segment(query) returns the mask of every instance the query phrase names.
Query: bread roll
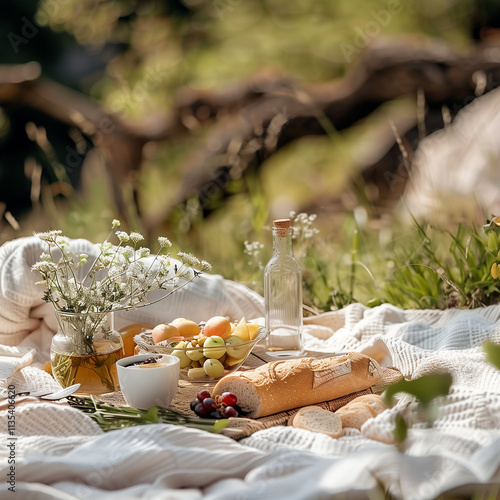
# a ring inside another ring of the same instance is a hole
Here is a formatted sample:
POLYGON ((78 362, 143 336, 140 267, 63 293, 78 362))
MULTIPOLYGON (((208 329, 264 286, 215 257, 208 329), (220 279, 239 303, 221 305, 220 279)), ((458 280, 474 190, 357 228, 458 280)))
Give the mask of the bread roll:
POLYGON ((320 407, 311 406, 302 408, 294 415, 292 423, 294 427, 308 430, 313 432, 317 432, 325 434, 333 438, 339 438, 342 434, 342 421, 339 415, 320 407))
POLYGON ((239 372, 225 377, 218 382, 213 391, 213 396, 227 391, 235 394, 238 398, 238 404, 249 418, 257 418, 292 409, 331 400, 369 388, 381 379, 381 367, 371 358, 360 353, 350 353, 345 355, 321 359, 309 358, 276 361, 245 372, 239 372))

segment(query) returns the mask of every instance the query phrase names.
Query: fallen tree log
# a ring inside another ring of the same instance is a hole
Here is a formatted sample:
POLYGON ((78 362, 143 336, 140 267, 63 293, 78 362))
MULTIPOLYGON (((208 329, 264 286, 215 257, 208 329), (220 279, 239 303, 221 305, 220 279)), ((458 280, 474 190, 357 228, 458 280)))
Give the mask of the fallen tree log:
MULTIPOLYGON (((79 130, 91 139, 90 147, 97 147, 103 152, 115 202, 121 216, 126 219, 127 211, 120 187, 127 182, 132 184, 138 209, 140 205, 138 188, 134 185, 142 164, 144 145, 150 142, 174 141, 180 137, 196 133, 202 126, 211 125, 211 130, 202 148, 194 153, 184 167, 184 181, 178 196, 156 213, 143 216, 143 226, 150 230, 167 220, 174 207, 196 196, 206 216, 212 209, 211 199, 231 195, 227 188, 233 179, 241 179, 249 171, 258 171, 263 162, 283 146, 300 137, 310 135, 333 134, 349 127, 375 110, 384 103, 405 95, 423 95, 428 109, 427 121, 431 130, 442 125, 436 117, 444 105, 454 113, 477 95, 497 87, 500 81, 500 48, 487 45, 479 45, 468 55, 457 54, 444 44, 425 40, 418 42, 377 43, 368 48, 349 74, 341 80, 303 86, 289 77, 262 75, 212 92, 183 89, 180 93, 174 111, 160 119, 139 126, 130 124, 106 112, 88 97, 41 77, 35 66, 0 68, 0 105, 14 104, 41 111, 79 130)), ((364 181, 375 184, 389 181, 379 174, 400 168, 397 147, 393 138, 388 136, 386 150, 370 165, 366 165, 364 181)), ((406 138, 405 146, 410 152, 418 138, 416 121, 400 132, 406 138)), ((399 193, 389 185, 380 190, 382 198, 399 193)))

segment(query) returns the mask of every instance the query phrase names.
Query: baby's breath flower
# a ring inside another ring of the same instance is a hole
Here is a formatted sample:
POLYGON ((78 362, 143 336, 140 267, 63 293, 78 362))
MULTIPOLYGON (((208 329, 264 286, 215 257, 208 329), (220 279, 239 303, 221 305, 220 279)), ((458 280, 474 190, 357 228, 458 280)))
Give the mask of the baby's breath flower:
POLYGON ((317 217, 317 214, 312 214, 300 213, 296 216, 295 212, 290 212, 290 217, 293 223, 293 231, 292 238, 298 240, 309 240, 319 233, 318 229, 313 227, 313 224, 317 217))
POLYGON ((128 243, 130 238, 129 239, 129 235, 126 232, 122 231, 118 231, 117 230, 116 235, 121 243, 128 243))
POLYGON ((172 244, 168 238, 164 237, 159 237, 158 240, 160 247, 160 248, 171 247, 172 245, 172 244))
POLYGON ((178 252, 177 255, 183 264, 191 266, 198 266, 201 264, 200 263, 199 259, 192 254, 183 252, 178 252))
POLYGON ((56 237, 62 235, 62 231, 60 230, 51 230, 51 231, 35 233, 35 236, 44 241, 51 242, 55 242, 56 237))
MULTIPOLYGON (((57 310, 74 313, 95 313, 99 314, 115 310, 135 308, 150 303, 148 297, 151 292, 161 289, 166 291, 162 298, 171 294, 187 283, 180 281, 180 275, 189 282, 201 274, 189 266, 200 266, 205 270, 209 270, 210 266, 206 261, 200 262, 194 255, 180 252, 179 256, 185 266, 179 269, 176 263, 170 261, 169 255, 152 255, 147 247, 134 248, 144 237, 138 232, 127 233, 123 231, 115 231, 121 244, 115 246, 107 240, 96 245, 99 252, 89 267, 87 273, 76 272, 78 268, 89 262, 89 256, 85 254, 76 254, 70 250, 69 240, 61 235, 61 231, 50 231, 37 235, 51 248, 58 244, 61 256, 56 263, 49 251, 41 253, 39 262, 32 266, 32 270, 40 273, 43 279, 40 283, 45 285, 44 300, 52 303, 57 310), (81 281, 76 280, 76 276, 81 276, 81 281)), ((85 327, 81 332, 87 342, 92 339, 98 321, 92 314, 88 314, 85 327)), ((161 248, 171 246, 171 241, 161 236, 158 240, 161 248)), ((113 229, 119 226, 119 221, 113 220, 113 229)))
POLYGON ((112 250, 113 246, 111 243, 106 241, 107 242, 99 243, 97 245, 98 247, 101 253, 101 254, 106 255, 112 250))
POLYGON ((35 263, 31 268, 32 270, 37 271, 41 274, 43 275, 47 275, 56 271, 57 267, 55 263, 46 261, 42 261, 35 263))
POLYGON ((264 248, 263 244, 257 241, 252 242, 248 242, 246 239, 244 242, 245 249, 244 247, 244 253, 249 256, 254 257, 258 257, 260 253, 260 250, 264 248))
POLYGON ((138 249, 138 253, 140 258, 144 258, 149 257, 151 252, 150 252, 149 248, 142 247, 138 249))
POLYGON ((42 253, 40 256, 40 261, 51 262, 53 261, 52 255, 51 254, 46 252, 42 252, 42 253))
POLYGON ((112 228, 114 229, 121 226, 121 222, 117 219, 114 219, 112 222, 112 228))
POLYGON ((121 248, 121 255, 128 261, 129 261, 134 258, 135 254, 134 248, 130 246, 126 246, 121 248))
POLYGON ((202 260, 200 270, 205 271, 207 272, 212 270, 212 268, 211 264, 204 260, 202 260))
POLYGON ((131 232, 130 235, 130 239, 134 244, 138 244, 137 243, 144 240, 144 238, 140 233, 136 232, 131 232))

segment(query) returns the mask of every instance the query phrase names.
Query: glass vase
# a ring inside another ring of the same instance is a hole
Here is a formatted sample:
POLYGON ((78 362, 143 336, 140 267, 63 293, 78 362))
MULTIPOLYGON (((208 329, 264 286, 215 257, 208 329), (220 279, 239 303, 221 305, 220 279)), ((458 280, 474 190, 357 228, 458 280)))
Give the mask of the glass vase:
POLYGON ((114 329, 113 312, 105 312, 69 313, 55 310, 58 324, 58 333, 52 338, 51 349, 51 360, 52 372, 55 378, 64 388, 77 383, 82 384, 77 392, 81 394, 101 394, 118 391, 118 381, 116 361, 124 356, 122 336, 114 329))

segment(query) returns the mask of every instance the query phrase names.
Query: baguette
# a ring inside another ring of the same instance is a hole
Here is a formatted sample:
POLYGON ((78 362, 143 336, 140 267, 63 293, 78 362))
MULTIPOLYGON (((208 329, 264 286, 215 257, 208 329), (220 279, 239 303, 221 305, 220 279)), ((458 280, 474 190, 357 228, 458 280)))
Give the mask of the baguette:
POLYGON ((225 392, 233 392, 238 398, 238 404, 248 417, 255 418, 335 399, 369 388, 381 379, 381 368, 375 360, 361 353, 350 353, 344 355, 321 359, 309 358, 276 361, 245 372, 240 372, 224 377, 214 386, 213 395, 219 395, 225 392))

